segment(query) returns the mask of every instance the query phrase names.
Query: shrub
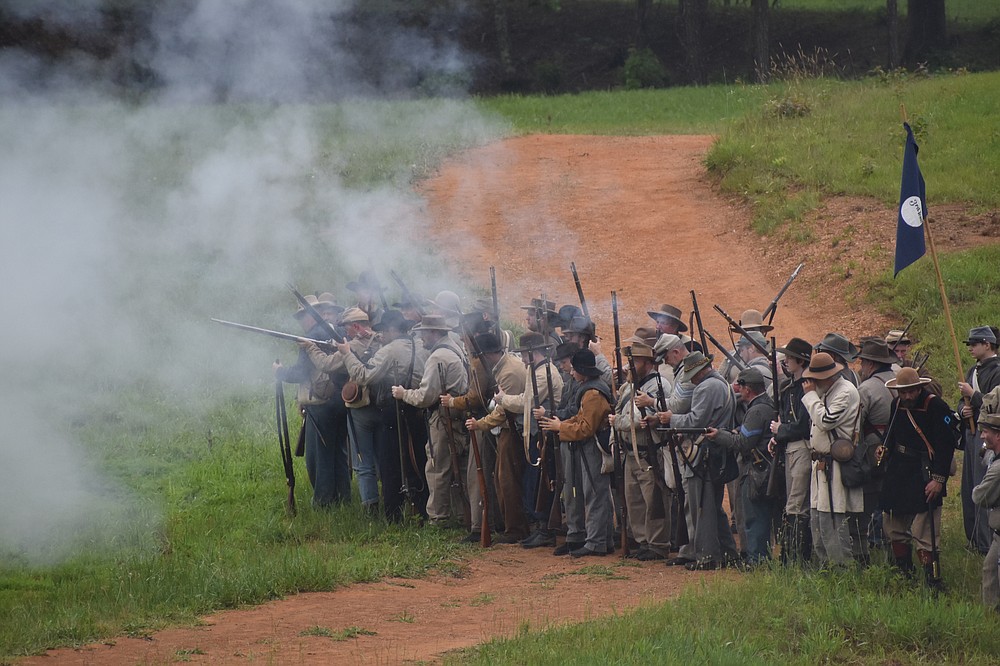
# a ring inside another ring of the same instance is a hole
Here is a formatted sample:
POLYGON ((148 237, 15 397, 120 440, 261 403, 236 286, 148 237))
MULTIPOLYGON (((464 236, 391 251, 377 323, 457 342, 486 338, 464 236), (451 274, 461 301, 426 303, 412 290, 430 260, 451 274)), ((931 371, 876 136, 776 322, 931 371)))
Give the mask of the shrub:
POLYGON ((655 54, 648 48, 638 50, 631 48, 627 59, 624 65, 624 84, 626 89, 635 89, 665 87, 667 81, 666 72, 662 64, 655 54))

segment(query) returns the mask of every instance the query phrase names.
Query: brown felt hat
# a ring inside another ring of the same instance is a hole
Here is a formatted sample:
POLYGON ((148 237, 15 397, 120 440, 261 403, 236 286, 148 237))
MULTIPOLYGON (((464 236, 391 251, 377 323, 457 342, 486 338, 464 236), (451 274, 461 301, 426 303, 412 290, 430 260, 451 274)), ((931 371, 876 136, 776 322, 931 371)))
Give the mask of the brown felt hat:
POLYGON ((899 362, 899 358, 891 351, 885 341, 877 337, 864 340, 858 357, 867 360, 877 363, 890 364, 899 362))
POLYGON ((803 373, 803 378, 816 379, 827 379, 835 376, 843 370, 845 366, 836 362, 830 354, 826 352, 818 352, 811 355, 809 366, 803 373))
POLYGON ((665 317, 675 321, 679 324, 678 331, 683 332, 689 330, 682 318, 683 314, 681 310, 669 304, 663 304, 659 311, 647 311, 647 314, 653 319, 658 321, 661 318, 665 317))
POLYGON ((641 327, 636 329, 633 335, 629 338, 623 341, 629 343, 640 343, 652 347, 658 339, 660 334, 655 328, 647 327, 641 327))
POLYGON ((438 315, 424 315, 422 318, 420 323, 410 330, 414 331, 431 330, 448 332, 452 330, 453 327, 449 326, 444 316, 438 315))
POLYGON ((633 342, 630 346, 624 347, 622 351, 628 356, 635 358, 645 358, 654 359, 654 351, 650 346, 642 342, 633 342))
POLYGON ((887 381, 885 385, 888 389, 897 390, 914 388, 931 383, 932 379, 925 377, 920 377, 915 369, 911 367, 904 367, 899 370, 894 379, 887 381))
MULTIPOLYGON (((773 326, 764 323, 762 313, 754 309, 750 309, 743 312, 739 321, 740 326, 747 331, 757 331, 763 334, 773 330, 773 326)), ((731 329, 735 332, 736 329, 731 329)))
POLYGON ((553 346, 550 344, 546 344, 545 338, 542 334, 535 332, 528 332, 519 337, 519 347, 513 350, 516 353, 521 353, 537 351, 544 351, 548 350, 553 346))

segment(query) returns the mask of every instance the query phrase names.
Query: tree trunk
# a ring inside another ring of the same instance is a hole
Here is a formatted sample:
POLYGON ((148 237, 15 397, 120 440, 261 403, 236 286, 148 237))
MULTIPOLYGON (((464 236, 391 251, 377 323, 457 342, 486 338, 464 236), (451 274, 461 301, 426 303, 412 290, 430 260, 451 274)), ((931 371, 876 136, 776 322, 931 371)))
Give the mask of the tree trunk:
POLYGON ((931 51, 945 47, 947 43, 945 0, 908 0, 908 37, 905 56, 908 63, 913 64, 925 59, 931 51))
POLYGON ((752 31, 754 66, 757 81, 761 83, 769 81, 770 76, 769 29, 769 0, 752 0, 752 31))
POLYGON ((707 69, 705 65, 703 39, 702 35, 707 9, 707 0, 679 0, 679 9, 682 26, 681 43, 685 53, 685 60, 689 78, 691 82, 699 85, 707 83, 707 69))
POLYGON ((646 25, 650 7, 651 0, 636 0, 635 4, 636 12, 636 23, 635 48, 638 50, 645 48, 648 44, 646 25))
POLYGON ((493 7, 494 19, 499 57, 501 68, 504 78, 508 79, 512 78, 515 72, 512 62, 511 49, 508 27, 507 0, 491 0, 493 7))
POLYGON ((887 56, 887 66, 890 71, 896 69, 901 66, 901 61, 899 49, 899 29, 898 0, 886 0, 887 22, 888 33, 887 56))

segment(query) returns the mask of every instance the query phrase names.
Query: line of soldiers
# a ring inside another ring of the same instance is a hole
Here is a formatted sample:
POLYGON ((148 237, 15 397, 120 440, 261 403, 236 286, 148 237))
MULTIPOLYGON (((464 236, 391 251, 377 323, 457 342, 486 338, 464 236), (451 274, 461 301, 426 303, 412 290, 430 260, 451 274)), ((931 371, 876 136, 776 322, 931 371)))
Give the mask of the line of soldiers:
MULTIPOLYGON (((904 330, 860 339, 860 347, 835 332, 815 344, 793 337, 776 350, 771 325, 754 309, 729 322, 733 349, 711 342, 726 359, 717 369, 703 344, 690 338, 682 309, 668 304, 647 313, 652 322, 616 345, 614 368, 604 353, 592 321, 576 306, 559 307, 542 296, 523 307, 527 332, 518 339, 501 327, 495 301, 478 300, 465 312, 456 293, 442 290, 433 300, 376 305, 379 289, 369 273, 347 287, 358 294, 357 304, 341 309, 329 293, 306 297, 321 316, 344 332, 344 342, 303 343, 295 366, 275 366, 277 379, 299 384, 298 400, 304 415, 304 451, 316 507, 349 500, 352 467, 366 511, 400 521, 408 505, 430 525, 463 527, 469 541, 520 543, 524 548, 553 547, 555 555, 602 556, 622 547, 629 557, 699 570, 764 562, 779 548, 782 561, 842 565, 852 561, 867 564, 884 531, 895 567, 912 577, 914 544, 929 587, 940 589, 940 510, 961 438, 967 450, 962 499, 968 490, 967 536, 973 543, 980 528, 972 491, 986 473, 979 454, 1000 417, 979 418, 985 397, 1000 380, 996 328, 976 327, 967 342, 978 362, 960 388, 966 400, 956 412, 940 398, 940 387, 908 358, 911 341, 904 330)), ((327 330, 302 307, 295 315, 309 339, 330 340, 327 330)), ((995 527, 983 550, 996 546, 995 527)), ((993 586, 999 577, 993 553, 993 586)))

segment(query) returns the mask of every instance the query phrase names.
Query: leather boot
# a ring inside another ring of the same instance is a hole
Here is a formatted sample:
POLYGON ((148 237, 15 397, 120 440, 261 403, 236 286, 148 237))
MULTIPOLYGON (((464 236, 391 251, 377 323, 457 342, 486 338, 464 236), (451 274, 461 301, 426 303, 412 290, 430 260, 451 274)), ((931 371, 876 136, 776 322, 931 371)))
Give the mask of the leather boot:
POLYGON ((925 577, 924 580, 926 586, 936 593, 943 591, 944 587, 941 578, 937 575, 936 554, 930 551, 917 549, 918 557, 923 567, 925 577))
POLYGON ((912 548, 909 543, 894 541, 890 543, 893 556, 893 560, 892 564, 909 580, 913 579, 915 569, 912 559, 912 548))

